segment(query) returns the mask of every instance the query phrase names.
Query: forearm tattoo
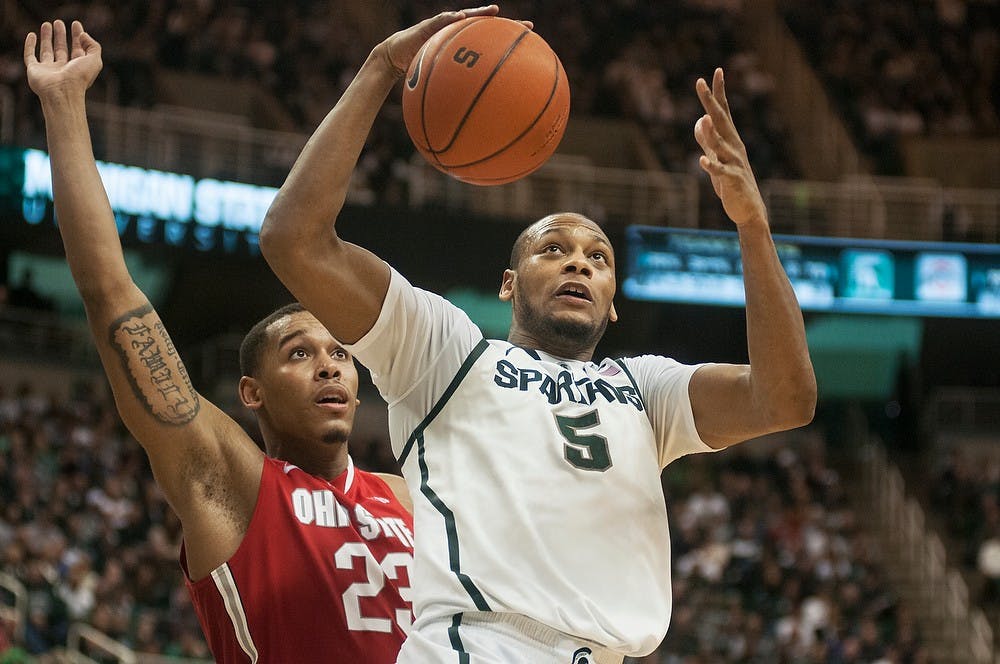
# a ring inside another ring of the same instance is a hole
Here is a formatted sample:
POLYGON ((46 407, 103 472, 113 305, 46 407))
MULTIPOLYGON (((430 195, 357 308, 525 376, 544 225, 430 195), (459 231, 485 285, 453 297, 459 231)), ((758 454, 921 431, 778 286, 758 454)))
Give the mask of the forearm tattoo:
POLYGON ((110 340, 112 345, 120 354, 126 374, 137 397, 145 406, 148 412, 161 422, 171 425, 181 425, 191 421, 200 410, 199 398, 191 383, 186 370, 165 328, 150 304, 127 313, 115 321, 110 327, 110 340))

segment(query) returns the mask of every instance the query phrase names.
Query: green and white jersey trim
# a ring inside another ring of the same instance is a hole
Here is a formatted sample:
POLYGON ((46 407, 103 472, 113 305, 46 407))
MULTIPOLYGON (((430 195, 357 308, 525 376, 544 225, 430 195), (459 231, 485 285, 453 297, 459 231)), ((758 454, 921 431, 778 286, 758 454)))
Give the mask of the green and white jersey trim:
POLYGON ((414 288, 394 271, 378 322, 351 350, 368 369, 389 406, 390 436, 415 503, 414 628, 471 610, 523 614, 558 631, 591 641, 623 654, 640 654, 655 649, 666 631, 671 608, 668 520, 659 478, 662 466, 685 454, 712 450, 698 438, 686 388, 696 368, 656 355, 595 362, 565 360, 498 340, 486 340, 465 314, 439 296, 414 288))

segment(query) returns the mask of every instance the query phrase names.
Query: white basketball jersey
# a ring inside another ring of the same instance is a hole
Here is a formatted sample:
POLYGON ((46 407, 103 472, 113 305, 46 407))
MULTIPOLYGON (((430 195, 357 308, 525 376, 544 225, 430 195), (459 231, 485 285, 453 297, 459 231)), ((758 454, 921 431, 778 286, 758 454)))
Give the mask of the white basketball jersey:
POLYGON ((696 434, 687 387, 696 368, 654 355, 595 363, 565 360, 503 341, 487 340, 463 312, 439 296, 414 288, 394 270, 380 317, 370 332, 351 348, 388 402, 391 441, 414 500, 415 558, 413 585, 414 628, 468 611, 520 613, 561 632, 592 641, 628 656, 652 652, 666 632, 671 610, 670 545, 659 471, 672 460, 689 453, 711 451, 696 434))

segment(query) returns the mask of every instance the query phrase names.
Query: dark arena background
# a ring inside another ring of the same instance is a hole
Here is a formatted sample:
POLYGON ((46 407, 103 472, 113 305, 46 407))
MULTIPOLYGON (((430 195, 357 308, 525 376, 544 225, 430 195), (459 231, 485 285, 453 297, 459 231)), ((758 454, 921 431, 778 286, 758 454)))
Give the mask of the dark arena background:
MULTIPOLYGON (((492 336, 505 336, 511 312, 495 299, 512 241, 525 224, 555 210, 581 211, 602 224, 617 248, 620 322, 610 326, 598 355, 655 352, 686 362, 747 361, 742 291, 731 226, 697 164, 695 79, 723 65, 731 107, 764 195, 782 259, 802 305, 820 392, 816 419, 804 429, 669 465, 662 476, 673 550, 674 616, 665 640, 642 664, 773 663, 1000 663, 1000 4, 995 0, 660 0, 503 2, 502 15, 529 20, 560 56, 569 76, 573 108, 564 140, 546 167, 518 183, 484 189, 449 180, 415 154, 403 126, 397 87, 379 118, 357 169, 339 228, 343 237, 374 250, 418 285, 441 293, 466 310, 492 336)), ((256 240, 262 216, 307 137, 336 101, 375 42, 445 7, 435 2, 322 0, 293 2, 134 0, 68 3, 0 0, 0 662, 192 662, 210 659, 177 565, 180 525, 156 487, 144 454, 118 420, 63 256, 53 211, 42 115, 20 63, 24 36, 45 20, 79 18, 103 47, 105 67, 87 100, 93 141, 132 273, 163 317, 198 389, 254 432, 255 423, 236 401, 238 343, 252 322, 291 299, 260 257, 256 240)), ((358 466, 393 472, 383 403, 367 380, 350 449, 358 466)))

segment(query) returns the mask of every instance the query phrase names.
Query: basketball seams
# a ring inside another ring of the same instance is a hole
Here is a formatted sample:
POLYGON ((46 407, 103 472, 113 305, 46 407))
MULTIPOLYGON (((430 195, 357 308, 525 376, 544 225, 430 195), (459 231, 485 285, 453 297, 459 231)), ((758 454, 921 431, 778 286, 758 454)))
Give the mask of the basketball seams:
POLYGON ((427 128, 426 98, 432 73, 442 53, 460 34, 485 18, 486 17, 479 17, 468 21, 468 23, 448 37, 448 39, 439 44, 437 49, 434 53, 423 80, 420 101, 420 121, 426 147, 425 152, 432 157, 439 165, 443 167, 443 165, 437 157, 437 153, 432 147, 427 128))
MULTIPOLYGON (((496 64, 491 72, 469 104, 464 114, 458 123, 452 136, 447 145, 441 150, 430 149, 440 164, 441 163, 437 156, 451 149, 465 125, 468 118, 476 106, 479 100, 502 67, 518 46, 531 31, 525 29, 508 47, 506 51, 496 64)), ((445 166, 448 168, 453 168, 453 166, 445 166)))
MULTIPOLYGON (((538 123, 551 105, 559 88, 560 79, 563 74, 561 64, 557 56, 553 52, 553 57, 555 65, 555 74, 553 84, 545 104, 531 123, 514 139, 491 154, 471 162, 459 164, 443 164, 438 157, 443 151, 435 153, 435 159, 447 169, 457 169, 481 164, 500 155, 526 136, 538 123)), ((508 179, 515 176, 507 176, 500 178, 471 178, 479 181, 485 182, 508 179)), ((516 177, 522 177, 536 169, 539 165, 536 165, 516 177)), ((460 173, 455 175, 461 179, 460 173)))
POLYGON ((566 129, 570 104, 570 92, 566 73, 558 57, 540 36, 511 20, 477 16, 447 28, 436 35, 418 53, 416 64, 411 63, 409 80, 404 83, 403 115, 414 146, 431 165, 454 178, 471 184, 496 185, 512 182, 537 170, 557 148, 566 129), (462 65, 472 69, 477 59, 480 65, 472 75, 465 74, 462 65), (480 27, 467 34, 466 29, 477 23, 480 27), (544 63, 547 58, 553 68, 547 69, 544 63))
POLYGON ((497 178, 477 177, 469 177, 461 175, 454 175, 455 178, 469 184, 484 185, 495 185, 511 183, 539 169, 544 163, 534 165, 523 171, 509 175, 497 178))

